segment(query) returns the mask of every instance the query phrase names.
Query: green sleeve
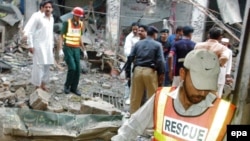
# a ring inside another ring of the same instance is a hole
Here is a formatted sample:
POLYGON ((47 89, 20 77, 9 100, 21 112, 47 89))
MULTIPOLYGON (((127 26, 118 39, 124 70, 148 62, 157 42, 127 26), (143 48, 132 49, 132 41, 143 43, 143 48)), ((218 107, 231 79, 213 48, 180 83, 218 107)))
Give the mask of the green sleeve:
POLYGON ((60 34, 66 34, 67 33, 68 21, 64 21, 66 22, 63 22, 63 24, 60 34))

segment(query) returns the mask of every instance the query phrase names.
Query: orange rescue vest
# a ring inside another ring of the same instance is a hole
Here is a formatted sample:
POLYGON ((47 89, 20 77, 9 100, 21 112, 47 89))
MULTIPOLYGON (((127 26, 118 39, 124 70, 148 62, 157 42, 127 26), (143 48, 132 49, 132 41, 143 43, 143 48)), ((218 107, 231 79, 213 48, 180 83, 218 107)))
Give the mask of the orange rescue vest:
POLYGON ((154 113, 154 141, 187 141, 191 140, 208 141, 218 141, 222 140, 225 134, 226 130, 226 125, 229 124, 233 116, 235 110, 235 106, 228 102, 224 100, 218 98, 213 102, 213 106, 209 108, 201 114, 197 116, 184 116, 180 115, 175 111, 172 98, 166 94, 169 93, 170 89, 169 87, 158 88, 155 98, 154 113))
POLYGON ((74 47, 78 47, 81 45, 80 41, 81 43, 81 39, 83 24, 80 20, 78 26, 74 26, 72 23, 71 19, 69 19, 68 22, 68 26, 66 35, 63 35, 64 39, 65 39, 65 43, 67 46, 74 47))

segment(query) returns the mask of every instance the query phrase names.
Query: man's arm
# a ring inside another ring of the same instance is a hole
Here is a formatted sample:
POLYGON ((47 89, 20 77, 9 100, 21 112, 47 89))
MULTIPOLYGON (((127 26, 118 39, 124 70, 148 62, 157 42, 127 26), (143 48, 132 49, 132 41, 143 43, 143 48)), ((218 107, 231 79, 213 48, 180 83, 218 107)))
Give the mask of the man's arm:
POLYGON ((59 45, 59 46, 61 50, 64 42, 64 37, 63 37, 67 32, 67 30, 68 22, 63 22, 62 28, 60 32, 59 45))
POLYGON ((224 66, 227 61, 228 61, 230 53, 227 47, 223 45, 221 45, 222 47, 221 51, 222 50, 220 54, 219 60, 220 64, 220 66, 224 66))
POLYGON ((126 63, 127 65, 125 69, 125 74, 127 79, 130 79, 131 75, 130 77, 131 73, 131 65, 135 58, 137 50, 138 46, 137 48, 137 42, 134 47, 132 49, 130 53, 127 58, 127 62, 126 63))
POLYGON ((146 129, 152 129, 153 127, 153 119, 154 101, 155 95, 153 95, 148 101, 129 118, 127 122, 124 122, 122 126, 118 129, 118 133, 117 135, 112 137, 111 140, 112 141, 128 141, 135 140, 138 135, 142 135, 146 129))
POLYGON ((169 67, 169 76, 170 80, 173 80, 173 76, 174 66, 174 56, 176 51, 175 44, 176 43, 174 43, 170 50, 169 55, 169 65, 168 63, 169 67))
POLYGON ((33 46, 34 48, 33 37, 34 33, 36 30, 36 20, 39 16, 39 14, 37 13, 36 13, 32 14, 32 15, 25 26, 23 31, 24 33, 24 35, 27 39, 27 43, 29 47, 30 52, 33 53, 33 46))
POLYGON ((165 71, 165 63, 166 65, 163 53, 163 49, 159 43, 158 53, 157 58, 158 56, 157 61, 158 66, 157 64, 158 81, 158 86, 162 86, 164 81, 165 73, 166 69, 165 71))
MULTIPOLYGON (((84 57, 85 59, 89 59, 88 58, 87 50, 84 44, 84 42, 82 36, 81 36, 80 41, 81 48, 80 46, 82 53, 83 51, 84 57)), ((82 34, 80 34, 83 35, 84 34, 85 28, 84 22, 82 22, 82 34)))

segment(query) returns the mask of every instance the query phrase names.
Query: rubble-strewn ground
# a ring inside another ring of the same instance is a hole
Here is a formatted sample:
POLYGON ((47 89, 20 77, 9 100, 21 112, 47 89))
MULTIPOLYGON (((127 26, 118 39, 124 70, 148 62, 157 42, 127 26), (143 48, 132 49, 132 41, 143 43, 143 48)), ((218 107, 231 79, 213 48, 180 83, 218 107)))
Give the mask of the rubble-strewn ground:
MULTIPOLYGON (((81 98, 71 93, 66 95, 63 91, 63 87, 65 80, 67 71, 67 67, 63 61, 61 64, 61 70, 55 66, 51 66, 51 73, 50 82, 48 85, 49 91, 47 94, 49 97, 48 103, 44 102, 44 98, 37 98, 31 97, 32 94, 37 93, 36 96, 39 97, 39 93, 44 96, 43 92, 36 90, 34 86, 28 82, 31 76, 32 62, 31 56, 26 53, 7 53, 1 55, 1 61, 10 65, 13 69, 1 69, 0 78, 0 103, 1 107, 16 108, 43 109, 41 110, 57 113, 68 113, 78 115, 87 113, 88 114, 100 114, 113 115, 117 114, 120 115, 124 109, 123 105, 123 101, 124 87, 126 81, 120 76, 113 76, 106 72, 101 71, 100 67, 92 67, 95 65, 87 65, 88 66, 93 66, 90 68, 86 68, 86 66, 83 69, 88 73, 81 74, 80 78, 79 87, 78 87, 82 94, 81 98), (42 106, 37 106, 37 101, 40 105, 46 103, 42 106), (91 106, 91 110, 87 109, 91 106)), ((82 64, 87 64, 89 64, 82 60, 82 64)))

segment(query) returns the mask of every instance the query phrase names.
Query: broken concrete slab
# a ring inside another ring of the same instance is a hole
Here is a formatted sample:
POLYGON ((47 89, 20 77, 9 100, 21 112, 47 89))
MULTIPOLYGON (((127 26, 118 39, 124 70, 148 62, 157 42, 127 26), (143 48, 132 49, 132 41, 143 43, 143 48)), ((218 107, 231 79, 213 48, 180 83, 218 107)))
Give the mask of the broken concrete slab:
POLYGON ((14 138, 19 136, 19 140, 24 139, 28 141, 39 139, 48 141, 49 140, 53 141, 58 140, 70 141, 75 140, 99 140, 110 141, 111 136, 116 135, 117 129, 121 126, 122 122, 122 115, 75 115, 71 114, 47 112, 38 110, 25 109, 13 108, 0 108, 0 118, 2 119, 0 122, 0 128, 4 128, 3 129, 5 136, 0 136, 1 141, 6 135, 10 136, 14 138))
POLYGON ((83 101, 81 105, 81 113, 84 114, 102 114, 113 115, 117 115, 121 114, 121 111, 118 109, 114 107, 115 106, 111 104, 105 101, 104 102, 101 98, 97 98, 98 97, 88 100, 83 101))
POLYGON ((6 62, 2 60, 0 60, 0 69, 3 70, 1 69, 6 70, 11 70, 12 68, 12 66, 6 62))

